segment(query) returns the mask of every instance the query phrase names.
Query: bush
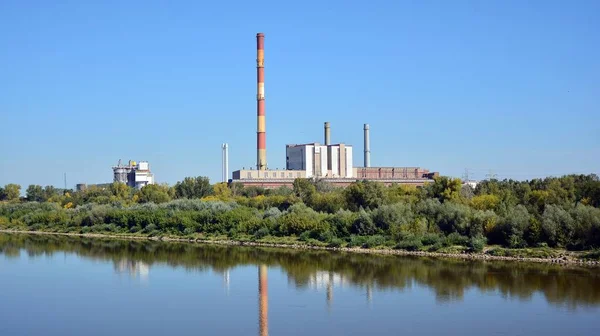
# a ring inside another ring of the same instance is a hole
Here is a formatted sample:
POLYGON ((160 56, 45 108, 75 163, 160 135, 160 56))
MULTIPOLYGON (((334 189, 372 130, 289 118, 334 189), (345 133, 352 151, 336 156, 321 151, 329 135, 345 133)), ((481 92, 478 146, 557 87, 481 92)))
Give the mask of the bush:
POLYGON ((261 228, 254 233, 254 238, 259 239, 261 239, 269 235, 270 233, 268 228, 264 227, 262 228, 261 228))
POLYGON ((428 248, 429 253, 430 252, 434 252, 439 250, 445 247, 443 242, 442 241, 438 241, 440 242, 437 242, 433 245, 428 248))
POLYGON ((482 252, 487 242, 487 239, 483 236, 478 236, 476 237, 472 237, 470 238, 467 246, 468 246, 471 251, 476 252, 482 252))
POLYGON ((365 243, 366 243, 368 238, 365 236, 361 236, 353 235, 348 238, 348 246, 351 247, 363 247, 365 243))
POLYGON ((333 238, 328 244, 327 246, 330 247, 336 248, 341 247, 344 243, 344 241, 342 239, 338 238, 333 238))
POLYGON ((469 242, 469 238, 461 235, 457 232, 453 232, 446 237, 446 241, 448 245, 455 245, 466 246, 469 242))
POLYGON ((434 245, 442 242, 443 241, 443 237, 438 234, 432 233, 427 233, 421 237, 421 241, 423 245, 434 245))
POLYGON ((352 233, 364 236, 369 235, 374 235, 377 230, 371 217, 367 212, 362 209, 359 213, 352 226, 352 233))
POLYGON ((396 246, 397 249, 401 249, 409 251, 416 251, 422 248, 423 245, 420 238, 416 237, 410 237, 410 238, 400 241, 396 246))
POLYGON ((378 235, 374 235, 376 236, 368 236, 366 240, 362 246, 362 247, 367 248, 371 248, 380 246, 384 246, 386 244, 386 240, 384 236, 378 235))
POLYGON ((305 231, 300 235, 298 239, 301 241, 306 242, 310 239, 311 239, 311 232, 307 231, 305 231))

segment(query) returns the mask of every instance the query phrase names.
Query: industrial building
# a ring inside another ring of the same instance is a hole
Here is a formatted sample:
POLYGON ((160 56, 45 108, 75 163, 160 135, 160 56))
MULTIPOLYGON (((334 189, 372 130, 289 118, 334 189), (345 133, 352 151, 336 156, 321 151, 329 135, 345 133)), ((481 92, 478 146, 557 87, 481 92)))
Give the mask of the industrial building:
POLYGON ((149 163, 146 161, 142 161, 138 162, 130 160, 127 165, 122 165, 120 159, 118 165, 112 167, 114 176, 113 181, 123 183, 131 187, 140 189, 145 186, 150 184, 154 184, 154 176, 150 170, 149 163))
MULTIPOLYGON (((431 181, 439 174, 419 167, 371 167, 370 160, 370 141, 369 136, 370 128, 368 124, 364 124, 364 167, 353 167, 353 146, 343 143, 331 144, 330 122, 324 122, 324 143, 317 142, 301 144, 286 144, 286 170, 268 169, 266 150, 266 122, 265 99, 264 66, 264 34, 259 32, 256 36, 257 42, 257 160, 256 169, 245 169, 233 171, 230 183, 240 183, 246 186, 257 186, 267 188, 276 188, 282 186, 291 186, 296 178, 309 178, 318 179, 339 186, 345 186, 360 180, 367 180, 378 181, 388 185, 396 183, 420 186, 431 181)), ((224 153, 224 176, 227 172, 226 147, 223 147, 224 153)))

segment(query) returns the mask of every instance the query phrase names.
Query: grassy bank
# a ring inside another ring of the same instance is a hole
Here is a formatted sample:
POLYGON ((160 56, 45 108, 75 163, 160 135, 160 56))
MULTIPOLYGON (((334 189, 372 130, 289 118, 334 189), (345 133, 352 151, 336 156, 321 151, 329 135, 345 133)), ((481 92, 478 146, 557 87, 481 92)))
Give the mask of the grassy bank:
POLYGON ((417 250, 408 250, 382 245, 367 246, 369 245, 356 246, 349 244, 335 247, 325 243, 314 240, 305 242, 297 237, 281 237, 267 236, 260 238, 248 235, 240 236, 235 239, 222 235, 201 235, 197 234, 184 237, 171 235, 164 235, 113 233, 87 233, 48 231, 33 231, 11 230, 1 229, 0 233, 14 234, 53 235, 70 236, 92 238, 104 238, 135 240, 147 240, 208 244, 231 245, 266 247, 297 249, 308 249, 325 250, 369 254, 405 255, 444 258, 499 261, 514 261, 544 263, 550 263, 568 265, 576 264, 600 267, 600 251, 574 252, 561 249, 542 247, 544 248, 509 249, 498 246, 486 246, 482 252, 474 252, 466 246, 454 245, 431 253, 426 246, 417 250))
POLYGON ((460 256, 486 258, 528 258, 550 260, 598 260, 600 245, 600 179, 591 175, 527 181, 484 181, 474 190, 455 179, 440 178, 422 188, 397 185, 388 187, 372 181, 358 181, 345 188, 335 188, 318 181, 297 178, 292 189, 267 190, 223 184, 209 185, 206 179, 188 179, 172 188, 154 185, 135 190, 116 182, 104 189, 95 188, 59 195, 50 192, 38 193, 42 188, 28 187, 27 199, 4 197, 0 204, 0 229, 9 230, 121 236, 163 238, 198 241, 202 240, 367 251, 460 256))

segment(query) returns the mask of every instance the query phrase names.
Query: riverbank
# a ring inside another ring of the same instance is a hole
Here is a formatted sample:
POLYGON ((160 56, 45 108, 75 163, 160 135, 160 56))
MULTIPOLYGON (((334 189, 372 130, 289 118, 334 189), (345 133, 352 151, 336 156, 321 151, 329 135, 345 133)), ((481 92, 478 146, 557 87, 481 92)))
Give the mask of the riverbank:
POLYGON ((411 251, 381 247, 368 248, 360 247, 332 247, 315 245, 285 237, 267 237, 257 240, 242 239, 236 240, 215 236, 207 236, 192 238, 169 236, 154 236, 135 234, 74 233, 37 231, 11 230, 1 229, 0 233, 16 234, 54 235, 91 238, 103 238, 133 240, 144 240, 191 243, 246 246, 333 251, 355 253, 386 255, 397 255, 470 260, 497 261, 514 261, 540 263, 549 263, 563 265, 579 265, 600 267, 600 260, 584 258, 592 251, 582 252, 576 252, 554 249, 537 249, 543 253, 535 253, 536 249, 506 249, 488 246, 481 252, 467 252, 459 247, 447 252, 411 251), (528 257, 528 255, 537 255, 541 254, 545 256, 528 257), (493 255, 499 253, 508 253, 511 255, 493 255))

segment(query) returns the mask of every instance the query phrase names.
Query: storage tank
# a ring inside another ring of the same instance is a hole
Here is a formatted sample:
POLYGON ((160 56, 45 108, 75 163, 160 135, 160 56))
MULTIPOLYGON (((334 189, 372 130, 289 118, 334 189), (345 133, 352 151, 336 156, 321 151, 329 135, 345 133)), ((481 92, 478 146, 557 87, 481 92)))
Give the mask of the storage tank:
POLYGON ((114 181, 127 184, 127 176, 128 172, 126 168, 116 167, 118 168, 114 168, 114 181))

